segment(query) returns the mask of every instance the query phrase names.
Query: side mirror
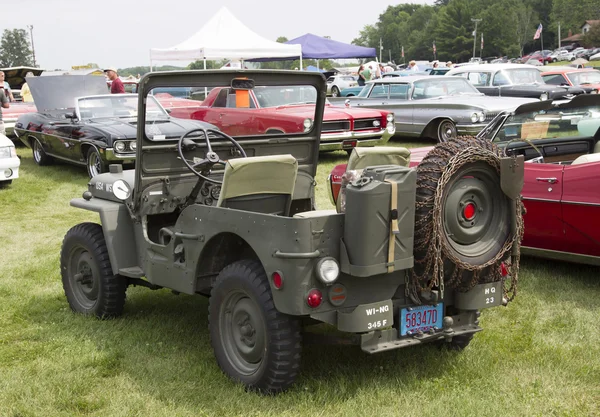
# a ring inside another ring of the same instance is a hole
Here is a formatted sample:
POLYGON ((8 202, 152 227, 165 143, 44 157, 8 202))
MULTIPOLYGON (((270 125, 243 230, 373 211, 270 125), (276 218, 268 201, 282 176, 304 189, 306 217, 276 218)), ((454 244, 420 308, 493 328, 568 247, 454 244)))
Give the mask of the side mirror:
POLYGON ((169 114, 173 113, 172 112, 172 109, 168 108, 165 108, 165 111, 169 114))

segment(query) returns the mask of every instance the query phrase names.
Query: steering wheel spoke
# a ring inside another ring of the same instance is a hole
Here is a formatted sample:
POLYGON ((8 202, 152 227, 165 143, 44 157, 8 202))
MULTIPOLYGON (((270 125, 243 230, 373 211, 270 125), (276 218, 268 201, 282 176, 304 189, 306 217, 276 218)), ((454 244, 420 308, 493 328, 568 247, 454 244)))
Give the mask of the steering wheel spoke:
POLYGON ((212 132, 222 137, 232 143, 235 148, 239 151, 243 158, 247 157, 245 151, 237 141, 228 135, 218 130, 208 128, 195 128, 183 134, 180 138, 177 146, 179 157, 184 163, 190 171, 200 178, 212 183, 219 184, 223 182, 209 177, 212 167, 218 164, 225 165, 226 161, 220 159, 217 153, 213 151, 208 132, 212 132), (197 158, 190 160, 184 157, 183 152, 194 149, 186 149, 184 142, 190 136, 198 133, 203 133, 207 149, 205 154, 205 158, 201 159, 197 158))

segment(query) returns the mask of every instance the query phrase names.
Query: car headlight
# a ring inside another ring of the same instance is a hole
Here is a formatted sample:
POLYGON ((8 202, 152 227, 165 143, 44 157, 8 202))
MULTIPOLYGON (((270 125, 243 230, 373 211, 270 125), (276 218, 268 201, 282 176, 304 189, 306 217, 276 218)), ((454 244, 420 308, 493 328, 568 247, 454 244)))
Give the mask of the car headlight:
POLYGON ((132 141, 131 143, 130 141, 130 149, 133 151, 135 151, 137 146, 136 143, 136 141, 132 141))
POLYGON ((480 111, 478 118, 479 116, 479 122, 484 122, 485 120, 485 113, 481 112, 480 111))
POLYGON ((373 126, 376 127, 380 127, 381 124, 379 120, 374 120, 373 122, 373 126))
POLYGON ((394 113, 388 113, 386 118, 388 123, 390 123, 394 121, 394 113))
POLYGON ((306 119, 305 119, 303 123, 304 127, 304 132, 307 132, 311 130, 313 123, 312 119, 308 118, 306 119))
POLYGON ((115 151, 119 152, 123 152, 126 150, 126 146, 125 142, 120 141, 116 141, 114 144, 114 147, 115 151))
POLYGON ((548 93, 542 93, 540 96, 540 100, 545 101, 543 100, 548 100, 548 93))
POLYGON ((471 116, 471 121, 472 123, 476 123, 478 120, 478 115, 477 113, 473 113, 471 116))
POLYGON ((332 284, 339 276, 340 271, 339 266, 337 262, 334 258, 329 257, 325 257, 318 262, 316 266, 316 274, 320 281, 327 285, 332 284))

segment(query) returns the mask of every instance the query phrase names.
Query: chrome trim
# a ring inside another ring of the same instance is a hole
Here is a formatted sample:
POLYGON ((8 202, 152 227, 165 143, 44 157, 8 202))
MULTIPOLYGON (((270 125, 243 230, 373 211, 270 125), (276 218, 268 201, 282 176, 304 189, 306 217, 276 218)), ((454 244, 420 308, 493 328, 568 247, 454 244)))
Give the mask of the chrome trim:
POLYGON ((600 206, 600 203, 581 202, 571 201, 561 201, 561 203, 575 205, 581 205, 596 206, 600 206))
POLYGON ((331 134, 323 133, 321 135, 321 140, 319 148, 321 151, 328 150, 340 150, 345 149, 342 145, 342 141, 356 139, 357 143, 356 147, 373 146, 381 146, 388 142, 391 137, 395 134, 395 129, 391 132, 386 128, 373 132, 357 132, 351 131, 331 134))
POLYGON ((529 256, 540 257, 558 260, 591 265, 600 266, 600 257, 589 255, 577 254, 573 253, 528 247, 523 246, 521 249, 521 253, 529 256))
MULTIPOLYGON (((106 148, 104 149, 105 159, 108 161, 112 160, 125 161, 129 161, 133 162, 135 160, 135 156, 136 156, 135 152, 122 154, 120 153, 116 153, 113 148, 106 148)), ((102 150, 99 150, 99 153, 102 154, 102 150)))

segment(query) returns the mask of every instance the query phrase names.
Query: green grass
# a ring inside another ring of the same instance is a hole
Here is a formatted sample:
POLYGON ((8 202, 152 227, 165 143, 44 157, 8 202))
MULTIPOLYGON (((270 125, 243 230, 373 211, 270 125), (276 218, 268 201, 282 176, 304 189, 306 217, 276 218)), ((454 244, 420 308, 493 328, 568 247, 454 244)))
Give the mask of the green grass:
MULTIPOLYGON (((308 345, 304 348, 301 373, 293 389, 275 398, 249 393, 223 376, 215 361, 209 343, 207 327, 207 300, 200 296, 174 295, 169 292, 130 288, 124 316, 115 320, 101 321, 71 313, 63 293, 59 273, 59 254, 62 237, 71 226, 83 221, 97 221, 97 215, 69 207, 68 199, 80 196, 87 182, 85 169, 63 165, 35 167, 28 149, 19 148, 22 159, 21 178, 0 192, 0 237, 2 257, 0 263, 0 417, 51 416, 485 416, 600 416, 600 285, 597 268, 529 259, 522 261, 519 296, 509 307, 483 311, 481 322, 484 329, 463 353, 440 350, 433 346, 408 348, 370 356, 353 347, 308 345)), ((333 165, 347 161, 343 152, 325 154, 318 172, 318 205, 327 207, 326 174, 333 165)))

